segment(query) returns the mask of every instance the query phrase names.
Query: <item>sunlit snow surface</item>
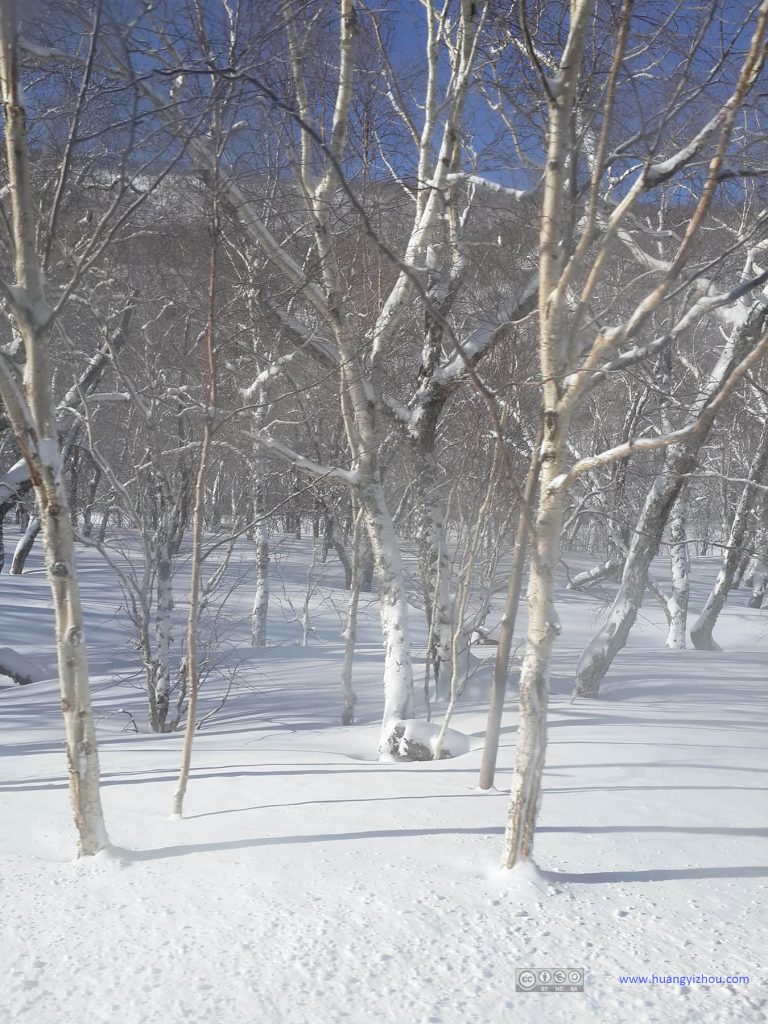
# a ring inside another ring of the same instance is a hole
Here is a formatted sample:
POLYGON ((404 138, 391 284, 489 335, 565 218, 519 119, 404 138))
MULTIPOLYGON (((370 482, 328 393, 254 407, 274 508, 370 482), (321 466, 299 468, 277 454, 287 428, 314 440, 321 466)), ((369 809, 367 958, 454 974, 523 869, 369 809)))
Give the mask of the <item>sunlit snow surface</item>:
MULTIPOLYGON (((101 744, 105 808, 114 851, 87 862, 75 862, 55 682, 0 687, 0 1020, 15 1024, 223 1024, 412 1022, 418 1024, 765 1022, 765 952, 768 948, 765 698, 768 669, 768 615, 745 608, 745 592, 732 594, 715 632, 723 653, 666 652, 659 609, 649 604, 597 702, 569 703, 570 674, 602 611, 596 597, 562 591, 545 789, 536 853, 538 867, 511 874, 498 869, 507 796, 476 791, 484 713, 476 688, 461 704, 452 726, 471 737, 472 751, 456 759, 424 764, 375 762, 381 695, 375 601, 365 596, 355 679, 360 724, 339 727, 340 624, 346 605, 337 562, 329 562, 313 602, 316 636, 306 650, 296 646, 298 628, 277 606, 283 590, 301 606, 309 550, 305 541, 275 558, 270 649, 254 653, 246 642, 252 589, 247 574, 232 603, 227 663, 240 665, 240 685, 220 714, 197 737, 185 820, 169 819, 181 737, 123 733, 129 710, 141 721, 143 702, 113 579, 89 551, 81 555, 82 581, 101 744), (586 967, 584 994, 515 994, 515 967, 586 967), (619 984, 619 974, 748 974, 749 985, 648 987, 619 984)), ((0 645, 54 666, 50 595, 40 572, 0 579, 0 645)), ((498 786, 508 791, 515 738, 514 699, 505 719, 498 786)), ((698 560, 692 611, 701 608, 718 561, 698 560)), ((414 612, 418 645, 425 642, 420 613, 414 612)), ((232 565, 232 578, 248 569, 246 561, 232 565)), ((593 563, 573 557, 573 573, 593 563)))

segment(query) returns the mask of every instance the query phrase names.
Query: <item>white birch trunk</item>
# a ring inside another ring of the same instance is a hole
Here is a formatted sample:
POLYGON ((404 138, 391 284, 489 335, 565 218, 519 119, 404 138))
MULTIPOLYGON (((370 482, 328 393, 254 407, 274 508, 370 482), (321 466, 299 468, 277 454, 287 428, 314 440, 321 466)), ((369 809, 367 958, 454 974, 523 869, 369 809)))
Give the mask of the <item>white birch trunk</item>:
POLYGON ((387 755, 392 752, 390 742, 395 724, 404 719, 412 718, 414 711, 413 677, 410 647, 409 614, 402 560, 399 545, 381 484, 371 484, 361 488, 360 498, 365 510, 366 524, 373 551, 379 586, 380 617, 384 647, 384 708, 379 748, 380 754, 387 755))
POLYGON ((345 643, 341 677, 342 708, 341 725, 351 725, 354 721, 354 708, 357 700, 352 683, 352 671, 356 639, 357 619, 360 591, 360 545, 362 521, 362 511, 357 511, 354 515, 354 521, 352 537, 352 554, 349 604, 346 624, 343 636, 345 643))
POLYGON ((531 561, 528 594, 529 613, 526 650, 521 673, 519 693, 519 721, 514 771, 505 837, 504 865, 509 868, 531 856, 536 822, 539 809, 547 738, 547 718, 549 674, 553 645, 558 631, 554 600, 554 576, 560 555, 560 532, 562 528, 564 497, 560 490, 548 491, 549 484, 560 472, 562 452, 559 448, 559 439, 556 435, 548 442, 542 456, 539 508, 536 524, 535 555, 531 561))
POLYGON ((94 855, 108 845, 99 792, 99 765, 91 701, 81 602, 76 571, 74 539, 58 441, 49 348, 52 311, 46 299, 43 274, 36 248, 36 230, 26 130, 26 114, 19 76, 18 17, 15 0, 2 0, 0 7, 0 75, 5 121, 5 135, 16 280, 13 316, 24 345, 26 398, 21 392, 11 369, 0 359, 0 393, 19 448, 26 461, 36 494, 43 531, 46 567, 53 598, 56 627, 56 645, 72 805, 80 855, 94 855))
MULTIPOLYGON (((255 568, 256 582, 251 618, 251 628, 252 646, 257 647, 266 647, 268 640, 268 614, 270 593, 268 572, 269 566, 269 549, 268 528, 266 522, 262 520, 257 524, 255 532, 255 568)), ((261 505, 263 515, 263 499, 261 505)))
MULTIPOLYGON (((62 698, 61 702, 65 723, 72 806, 79 837, 79 855, 94 855, 108 845, 99 792, 99 762, 91 703, 81 603, 76 573, 74 541, 65 486, 55 440, 51 439, 45 447, 50 447, 51 459, 45 467, 44 486, 47 493, 44 500, 38 495, 44 527, 44 542, 48 574, 53 593, 56 622, 57 655, 62 698)), ((45 441, 38 444, 42 450, 45 441)))
POLYGON ((504 609, 499 629, 499 640, 490 697, 482 759, 478 786, 486 791, 492 788, 494 783, 511 650, 522 587, 523 576, 529 542, 531 507, 538 479, 539 467, 535 454, 532 459, 522 497, 522 503, 517 524, 504 609))
POLYGON ((562 288, 559 299, 556 294, 563 272, 566 216, 563 206, 566 176, 567 143, 572 127, 573 102, 577 87, 585 36, 593 5, 591 0, 572 0, 568 38, 560 63, 558 90, 548 97, 547 162, 539 236, 539 360, 542 379, 541 434, 538 508, 528 591, 529 612, 526 651, 521 674, 519 698, 519 723, 514 773, 505 836, 504 867, 511 868, 531 857, 539 808, 547 739, 548 683, 553 644, 557 631, 554 603, 554 573, 559 560, 565 491, 553 485, 563 468, 570 414, 561 407, 560 382, 566 369, 568 356, 562 326, 562 288))
POLYGON ((170 648, 171 644, 171 618, 174 604, 171 571, 171 561, 170 546, 168 540, 162 540, 156 552, 157 563, 156 572, 156 607, 155 630, 156 643, 155 658, 155 670, 153 676, 154 693, 150 702, 150 709, 154 705, 154 720, 150 723, 154 732, 165 732, 170 702, 171 682, 170 648))
POLYGON ((671 513, 669 528, 670 532, 670 560, 672 589, 671 596, 667 604, 669 624, 666 646, 672 649, 684 649, 686 645, 687 616, 690 590, 689 567, 689 559, 685 517, 686 507, 685 492, 678 499, 671 513))
POLYGON ((759 523, 755 545, 755 552, 753 557, 754 567, 751 571, 751 581, 744 583, 752 590, 748 601, 748 607, 755 608, 761 608, 768 583, 768 495, 764 494, 760 503, 758 513, 759 523))
POLYGON ((36 516, 31 516, 28 521, 27 526, 23 534, 20 538, 16 546, 13 557, 10 572, 11 575, 19 575, 23 573, 27 558, 41 529, 40 519, 36 516))
MULTIPOLYGON (((443 537, 443 514, 442 503, 439 499, 425 496, 420 508, 421 512, 418 537, 422 583, 429 622, 431 626, 432 648, 428 654, 432 661, 436 694, 442 666, 449 666, 453 675, 455 667, 451 665, 452 639, 452 610, 450 562, 445 551, 443 537)), ((428 479, 422 482, 428 489, 433 482, 428 479)))
POLYGON ((768 575, 763 574, 762 579, 754 586, 748 602, 748 607, 753 608, 761 608, 768 588, 768 575))
MULTIPOLYGON (((746 589, 753 590, 755 585, 755 578, 760 566, 760 558, 755 552, 750 558, 745 571, 740 585, 746 589)), ((756 547, 760 545, 760 537, 758 536, 755 541, 756 547)))
MULTIPOLYGON (((254 442, 252 467, 253 477, 253 512, 256 523, 254 538, 255 556, 255 586, 254 599, 251 614, 251 638, 252 646, 259 648, 266 646, 268 641, 268 615, 270 594, 269 583, 269 531, 266 519, 265 470, 265 460, 260 446, 254 442)), ((262 429, 266 421, 269 408, 269 386, 267 380, 259 380, 254 392, 255 404, 252 419, 252 427, 256 434, 262 429)))
MULTIPOLYGON (((192 534, 190 599, 186 643, 186 666, 188 683, 187 716, 180 771, 173 802, 173 814, 181 817, 190 772, 192 748, 197 722, 197 709, 199 689, 198 640, 202 587, 202 552, 206 483, 212 437, 215 424, 217 393, 216 360, 216 318, 217 250, 219 229, 218 212, 218 196, 214 185, 207 306, 205 406, 204 426, 195 485, 195 498, 192 521, 192 534)), ((218 118, 214 117, 214 123, 218 124, 218 118)))
POLYGON ((302 629, 301 646, 307 648, 310 632, 312 631, 310 615, 310 607, 311 599, 314 589, 314 571, 317 559, 317 542, 313 540, 312 555, 307 571, 304 599, 302 605, 302 609, 299 621, 302 629))

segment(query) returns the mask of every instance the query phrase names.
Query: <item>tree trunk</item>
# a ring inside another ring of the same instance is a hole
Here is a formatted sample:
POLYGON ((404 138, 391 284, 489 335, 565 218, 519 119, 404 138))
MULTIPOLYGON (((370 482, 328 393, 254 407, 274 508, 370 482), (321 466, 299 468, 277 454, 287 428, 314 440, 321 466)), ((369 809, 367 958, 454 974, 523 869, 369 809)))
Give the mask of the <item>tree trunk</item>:
POLYGON ((28 521, 27 526, 24 533, 17 544, 12 561, 11 568, 11 575, 18 575, 22 574, 28 557, 33 547, 41 528, 41 523, 38 516, 31 516, 28 521))
POLYGON ((559 560, 565 496, 563 488, 554 485, 563 470, 570 414, 561 404, 561 379, 569 362, 562 320, 562 298, 555 298, 567 253, 569 217, 564 207, 568 140, 573 129, 572 114, 588 20, 592 10, 591 0, 573 0, 567 42, 560 67, 558 91, 548 98, 547 155, 539 233, 538 328, 539 367, 543 383, 542 390, 539 495, 528 590, 529 611, 526 649, 519 687, 519 722, 514 773, 505 836, 504 864, 508 869, 531 857, 546 754, 548 687, 552 651, 557 628, 554 601, 555 571, 559 560))
POLYGON ((264 517, 265 507, 262 459, 257 459, 254 468, 256 475, 254 502, 254 518, 258 520, 255 530, 255 591, 251 619, 251 637, 253 647, 266 647, 268 638, 267 628, 269 601, 269 550, 268 527, 264 517))
MULTIPOLYGON (((206 481, 212 436, 215 424, 217 393, 216 358, 216 300, 218 236, 219 232, 218 209, 218 198, 214 185, 207 303, 205 409, 202 441, 196 477, 192 527, 190 602, 187 625, 186 649, 187 697, 187 717, 180 772, 173 803, 173 814, 181 817, 190 769, 193 740, 197 722, 197 709, 199 689, 198 652, 198 634, 202 581, 202 548, 206 498, 206 481)), ((214 124, 218 123, 218 118, 214 115, 214 124)))
POLYGON ((74 541, 65 488, 60 465, 44 478, 45 495, 38 493, 44 530, 44 542, 49 580, 53 591, 56 620, 57 653, 65 724, 73 811, 79 836, 79 851, 81 855, 93 855, 108 845, 99 792, 99 765, 88 679, 88 670, 79 589, 76 576, 74 541))
POLYGON ((646 589, 650 564, 658 552, 665 525, 684 482, 684 475, 693 469, 695 455, 685 447, 667 455, 664 472, 657 477, 647 497, 631 542, 620 586, 605 623, 581 656, 576 673, 575 694, 581 697, 598 697, 600 683, 616 655, 624 646, 637 615, 646 589))
POLYGON ((0 79, 5 119, 6 166, 11 208, 11 227, 16 279, 9 304, 24 347, 24 395, 12 371, 5 362, 0 369, 0 394, 36 493, 43 530, 46 567, 53 598, 62 713, 64 718, 71 798, 80 855, 95 855, 108 844, 99 793, 99 765, 89 684, 81 602, 76 572, 74 539, 57 428, 51 372, 50 335, 54 314, 45 294, 45 278, 36 247, 35 205, 32 198, 24 96, 19 80, 20 59, 17 10, 15 0, 2 0, 0 7, 0 79))
POLYGON ((356 698, 352 683, 352 670, 356 638, 357 618, 360 590, 360 548, 362 511, 355 512, 352 539, 352 567, 349 604, 346 625, 343 636, 345 643, 341 680, 342 704, 341 725, 351 725, 354 721, 354 710, 356 698))
POLYGON ((107 528, 110 517, 113 511, 113 506, 109 505, 104 510, 100 521, 97 539, 100 544, 104 542, 107 528))
POLYGON ((170 544, 164 540, 160 544, 156 554, 157 561, 156 572, 156 617, 155 628, 156 642, 154 684, 154 696, 155 714, 150 724, 154 732, 165 732, 170 702, 171 684, 170 650, 171 638, 171 618, 173 607, 173 591, 172 586, 170 544))
POLYGON ((729 589, 734 590, 740 589, 742 585, 742 581, 749 564, 751 556, 749 551, 742 550, 745 545, 749 546, 752 542, 749 537, 748 533, 746 529, 741 543, 742 549, 739 554, 737 563, 729 589))
MULTIPOLYGON (((432 664, 436 695, 442 665, 447 665, 451 671, 452 629, 451 569, 444 544, 444 511, 442 499, 435 489, 436 468, 433 461, 433 471, 424 479, 419 479, 415 487, 415 494, 418 518, 417 534, 419 555, 419 566, 431 641, 430 649, 427 654, 432 664)), ((426 466, 421 466, 421 472, 426 471, 426 466)))
POLYGON ((528 589, 529 610, 526 651, 521 672, 519 695, 519 720, 515 764, 506 830, 504 864, 509 868, 529 858, 532 852, 536 820, 539 808, 547 738, 548 683, 553 644, 558 631, 554 600, 554 576, 560 553, 560 535, 563 517, 564 495, 559 489, 550 492, 549 486, 561 471, 563 455, 561 433, 566 427, 553 421, 542 454, 539 505, 528 589))
POLYGON ((86 538, 91 536, 93 527, 92 516, 101 475, 101 469, 96 465, 88 489, 88 496, 83 508, 83 534, 86 538))
POLYGON ((672 586, 671 597, 667 604, 669 619, 669 625, 666 646, 672 649, 684 649, 686 645, 686 628, 690 586, 689 573, 689 561, 685 517, 685 490, 678 498, 670 516, 670 559, 672 586))
POLYGON ((391 753, 392 728, 399 721, 414 717, 413 677, 410 648, 409 615, 403 568, 399 546, 381 484, 371 483, 360 488, 360 499, 365 510, 366 524, 374 556, 379 585, 380 618, 384 645, 384 708, 379 749, 381 754, 391 753))
POLYGON ((504 609, 499 630, 499 640, 492 684, 478 788, 484 790, 492 789, 494 783, 511 649, 522 586, 529 536, 529 524, 532 502, 538 478, 538 459, 534 454, 525 484, 517 526, 504 609))
POLYGON ((748 603, 748 607, 761 609, 766 592, 768 589, 768 575, 764 575, 762 579, 754 588, 750 596, 748 603))

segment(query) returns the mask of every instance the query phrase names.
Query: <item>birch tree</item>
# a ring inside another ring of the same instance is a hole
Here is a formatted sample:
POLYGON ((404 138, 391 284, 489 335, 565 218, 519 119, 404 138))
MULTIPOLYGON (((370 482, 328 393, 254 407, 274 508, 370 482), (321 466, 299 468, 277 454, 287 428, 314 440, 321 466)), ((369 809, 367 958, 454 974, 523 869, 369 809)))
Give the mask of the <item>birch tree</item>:
POLYGON ((0 394, 36 494, 44 536, 46 569, 51 587, 56 621, 56 644, 71 797, 80 855, 95 855, 108 844, 99 791, 99 767, 72 528, 58 436, 50 357, 50 336, 57 309, 49 300, 40 255, 37 249, 38 226, 33 198, 26 109, 21 85, 18 13, 15 0, 4 0, 0 6, 0 81, 4 111, 5 145, 11 205, 10 233, 15 257, 15 281, 0 279, 0 288, 6 308, 21 339, 23 355, 23 384, 21 368, 7 352, 0 353, 0 394))
MULTIPOLYGON (((650 450, 675 447, 679 460, 676 489, 655 488, 652 500, 661 508, 672 505, 694 456, 683 445, 705 433, 734 388, 768 348, 768 335, 759 330, 745 338, 744 349, 721 352, 722 374, 684 427, 670 433, 635 439, 569 464, 568 439, 575 411, 590 391, 599 386, 611 372, 632 365, 671 346, 686 327, 719 306, 735 303, 746 287, 743 282, 728 293, 707 295, 692 303, 658 337, 639 341, 640 330, 648 325, 652 314, 666 303, 683 276, 696 236, 708 214, 730 150, 737 113, 761 72, 764 60, 768 3, 762 4, 730 95, 688 143, 660 161, 656 150, 662 140, 657 132, 649 156, 625 175, 623 193, 601 227, 599 214, 603 179, 615 159, 613 122, 618 90, 632 66, 629 45, 634 5, 625 1, 616 28, 616 39, 607 74, 599 132, 590 158, 585 207, 577 228, 565 205, 570 175, 577 173, 571 144, 577 118, 584 58, 596 5, 589 0, 575 0, 570 5, 568 35, 553 75, 542 65, 527 26, 525 4, 521 9, 523 34, 547 101, 546 157, 540 226, 539 335, 543 433, 535 534, 528 592, 529 612, 527 643, 520 684, 520 722, 503 863, 510 867, 530 857, 540 799, 546 745, 547 679, 558 625, 554 605, 554 572, 558 561, 565 495, 577 478, 588 470, 650 450), (638 301, 628 316, 612 326, 594 325, 589 308, 605 270, 611 246, 641 196, 661 186, 705 154, 709 160, 695 209, 670 264, 660 281, 638 301)), ((634 546, 648 545, 643 536, 635 533, 634 546)), ((748 289, 761 284, 759 274, 748 282, 748 289)))

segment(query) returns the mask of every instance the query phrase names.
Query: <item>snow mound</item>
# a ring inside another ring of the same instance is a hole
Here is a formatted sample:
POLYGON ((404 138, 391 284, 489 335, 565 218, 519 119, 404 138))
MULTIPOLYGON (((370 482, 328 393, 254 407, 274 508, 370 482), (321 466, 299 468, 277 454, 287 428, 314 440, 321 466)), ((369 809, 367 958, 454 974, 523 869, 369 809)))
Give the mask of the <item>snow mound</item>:
MULTIPOLYGON (((389 753, 397 757, 413 761, 434 761, 441 729, 438 725, 421 720, 411 719, 395 722, 389 741, 389 753)), ((439 759, 453 758, 469 752, 471 748, 469 737, 455 730, 447 729, 444 736, 439 759)))
POLYGON ((495 866, 487 870, 487 877, 490 882, 506 891, 514 893, 521 897, 528 895, 537 896, 548 893, 550 888, 547 877, 540 870, 533 860, 529 859, 517 863, 512 869, 502 866, 495 866))
POLYGON ((16 683, 20 685, 25 685, 45 679, 50 677, 50 673, 43 665, 27 655, 22 655, 9 647, 1 647, 0 652, 0 677, 4 676, 9 677, 16 683))

